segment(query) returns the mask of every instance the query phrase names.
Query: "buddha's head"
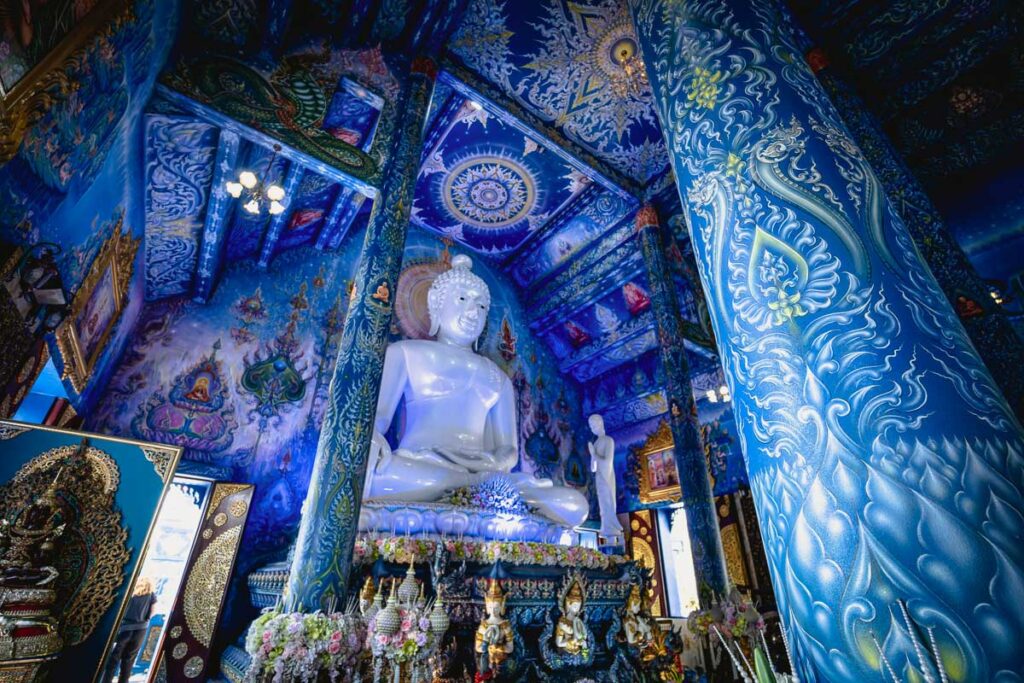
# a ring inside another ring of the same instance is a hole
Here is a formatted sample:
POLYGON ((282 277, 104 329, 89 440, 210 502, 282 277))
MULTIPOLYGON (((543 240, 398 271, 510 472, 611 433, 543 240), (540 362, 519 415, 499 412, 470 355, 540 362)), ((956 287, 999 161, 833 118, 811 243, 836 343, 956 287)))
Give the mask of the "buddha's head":
POLYGON ((505 606, 505 597, 497 581, 492 579, 489 582, 488 590, 484 599, 487 616, 492 619, 499 619, 504 616, 505 606))
POLYGON ((603 418, 600 414, 596 414, 589 415, 588 422, 591 432, 598 436, 603 436, 605 433, 605 426, 603 418))
POLYGON ((584 593, 578 581, 574 580, 570 589, 566 595, 564 603, 564 609, 567 616, 574 618, 582 612, 584 601, 584 593))
POLYGON ((471 348, 483 332, 490 306, 490 294, 487 284, 478 276, 471 271, 472 263, 470 257, 460 255, 453 257, 451 268, 437 276, 428 291, 427 302, 431 324, 430 333, 440 340, 471 348))

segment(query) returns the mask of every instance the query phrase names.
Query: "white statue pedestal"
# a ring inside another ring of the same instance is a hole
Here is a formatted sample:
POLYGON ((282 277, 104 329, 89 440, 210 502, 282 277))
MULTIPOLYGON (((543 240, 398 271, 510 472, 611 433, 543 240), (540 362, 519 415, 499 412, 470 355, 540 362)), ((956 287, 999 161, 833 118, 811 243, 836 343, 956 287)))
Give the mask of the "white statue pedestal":
POLYGON ((361 508, 358 528, 360 533, 394 536, 414 536, 459 538, 477 538, 485 540, 529 541, 566 545, 577 545, 579 536, 571 529, 535 514, 513 514, 444 503, 420 503, 376 502, 370 500, 364 502, 361 508))

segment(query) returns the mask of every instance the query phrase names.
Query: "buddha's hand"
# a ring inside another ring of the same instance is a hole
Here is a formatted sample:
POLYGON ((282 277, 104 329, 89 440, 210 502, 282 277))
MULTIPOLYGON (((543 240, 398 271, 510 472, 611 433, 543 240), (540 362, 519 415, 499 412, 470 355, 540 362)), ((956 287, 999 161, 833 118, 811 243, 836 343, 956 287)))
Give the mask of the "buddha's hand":
POLYGON ((374 429, 372 435, 368 472, 376 472, 382 469, 386 469, 390 463, 393 453, 390 445, 382 433, 374 429))
POLYGON ((470 472, 506 472, 512 469, 518 460, 518 454, 514 446, 504 446, 492 452, 484 449, 455 449, 438 446, 434 449, 450 462, 470 472))

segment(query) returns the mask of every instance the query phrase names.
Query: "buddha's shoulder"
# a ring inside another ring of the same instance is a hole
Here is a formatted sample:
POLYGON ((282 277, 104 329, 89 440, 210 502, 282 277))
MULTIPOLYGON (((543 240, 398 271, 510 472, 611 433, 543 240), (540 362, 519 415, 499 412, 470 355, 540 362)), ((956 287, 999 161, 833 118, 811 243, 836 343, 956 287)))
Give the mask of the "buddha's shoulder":
POLYGON ((395 342, 389 345, 389 351, 400 352, 404 354, 413 354, 436 353, 442 345, 437 342, 432 340, 410 339, 395 342))

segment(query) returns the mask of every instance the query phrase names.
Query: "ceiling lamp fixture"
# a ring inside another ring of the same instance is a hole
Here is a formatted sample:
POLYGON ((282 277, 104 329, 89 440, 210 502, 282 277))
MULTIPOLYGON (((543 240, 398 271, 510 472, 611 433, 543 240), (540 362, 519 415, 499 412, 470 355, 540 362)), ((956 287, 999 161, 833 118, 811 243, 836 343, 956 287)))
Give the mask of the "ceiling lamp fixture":
POLYGON ((705 396, 710 403, 727 402, 731 401, 731 395, 727 386, 723 384, 717 391, 712 389, 706 391, 705 396))
MULTIPOLYGON (((239 173, 237 181, 229 181, 225 183, 226 190, 231 197, 244 200, 241 208, 251 214, 258 215, 266 208, 267 214, 276 215, 283 213, 286 207, 284 203, 285 197, 285 190, 279 185, 262 180, 254 173, 248 170, 244 170, 239 173)), ((263 175, 268 177, 277 154, 281 149, 279 145, 274 145, 272 154, 269 158, 263 175)))

